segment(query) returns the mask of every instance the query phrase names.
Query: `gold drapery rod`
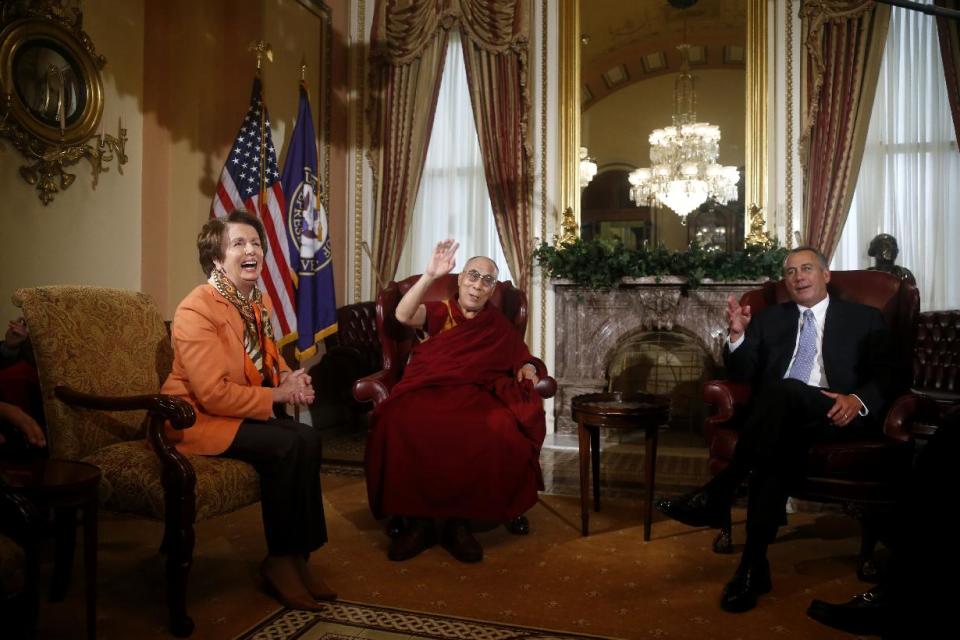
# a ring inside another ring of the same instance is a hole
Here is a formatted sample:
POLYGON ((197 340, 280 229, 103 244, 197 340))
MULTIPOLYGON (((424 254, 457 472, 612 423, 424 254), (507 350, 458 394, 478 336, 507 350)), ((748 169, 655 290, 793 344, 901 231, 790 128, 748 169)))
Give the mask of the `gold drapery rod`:
POLYGON ((371 269, 382 290, 386 288, 388 283, 385 282, 377 269, 369 246, 366 241, 361 241, 361 247, 371 263, 371 269))

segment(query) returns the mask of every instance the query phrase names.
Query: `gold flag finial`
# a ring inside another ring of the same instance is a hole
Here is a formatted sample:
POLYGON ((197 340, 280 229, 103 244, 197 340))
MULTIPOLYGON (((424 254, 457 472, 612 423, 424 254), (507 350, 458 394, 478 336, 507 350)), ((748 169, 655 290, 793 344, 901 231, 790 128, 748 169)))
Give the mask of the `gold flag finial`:
POLYGON ((300 68, 300 78, 301 82, 305 82, 305 74, 307 67, 305 56, 303 56, 301 61, 300 68))
POLYGON ((248 51, 252 51, 256 52, 257 68, 258 73, 261 70, 263 58, 266 57, 267 61, 272 62, 273 60, 273 54, 272 49, 269 43, 265 43, 263 40, 258 40, 251 43, 248 48, 248 51))

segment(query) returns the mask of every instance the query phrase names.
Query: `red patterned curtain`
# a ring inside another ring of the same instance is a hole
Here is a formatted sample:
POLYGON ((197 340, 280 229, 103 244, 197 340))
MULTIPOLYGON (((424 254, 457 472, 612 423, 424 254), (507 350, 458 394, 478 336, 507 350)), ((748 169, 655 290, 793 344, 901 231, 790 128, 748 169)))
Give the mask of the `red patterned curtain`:
POLYGON ((442 74, 448 31, 455 26, 460 28, 473 110, 497 229, 512 273, 522 287, 529 277, 532 244, 530 239, 529 220, 531 185, 530 152, 527 134, 528 104, 526 71, 529 33, 529 0, 377 0, 371 52, 372 88, 369 111, 373 124, 371 159, 374 169, 375 188, 373 266, 385 281, 394 277, 409 226, 427 152, 442 74))
POLYGON ((405 237, 410 225, 410 213, 414 206, 427 153, 443 70, 449 30, 443 24, 446 12, 439 0, 400 1, 396 0, 377 0, 371 42, 371 90, 368 114, 372 121, 372 138, 370 154, 374 177, 373 266, 383 281, 391 281, 395 275, 405 237))
MULTIPOLYGON (((945 74, 946 86, 954 124, 955 137, 960 146, 960 21, 938 16, 937 20, 939 40, 945 74)), ((935 5, 960 11, 960 0, 935 0, 935 5)))
POLYGON ((890 7, 871 0, 806 0, 801 9, 804 30, 803 87, 805 92, 803 122, 800 140, 800 152, 804 175, 805 243, 818 247, 829 259, 835 250, 849 210, 859 171, 889 23, 890 7))
POLYGON ((532 190, 530 164, 531 153, 527 134, 529 103, 527 76, 529 9, 527 0, 460 0, 462 11, 461 28, 464 57, 474 116, 484 163, 484 169, 499 237, 512 274, 521 288, 528 289, 531 263, 530 196, 532 190))

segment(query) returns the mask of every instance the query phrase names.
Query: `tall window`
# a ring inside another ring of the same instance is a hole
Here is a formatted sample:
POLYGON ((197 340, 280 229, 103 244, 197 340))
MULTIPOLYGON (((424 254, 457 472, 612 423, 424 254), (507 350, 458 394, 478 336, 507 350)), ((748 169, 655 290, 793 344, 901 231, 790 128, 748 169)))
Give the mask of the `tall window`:
POLYGON ((889 233, 897 239, 900 251, 897 263, 908 268, 915 274, 921 296, 921 307, 926 310, 947 309, 960 307, 960 194, 960 162, 946 89, 935 19, 917 12, 894 7, 861 169, 853 201, 832 266, 836 269, 858 269, 873 266, 866 252, 869 242, 877 233, 889 233))
POLYGON ((437 242, 447 238, 454 238, 460 243, 456 271, 460 269, 468 258, 475 255, 487 255, 496 262, 500 270, 499 280, 511 279, 509 269, 498 237, 486 182, 471 104, 459 32, 453 29, 450 34, 434 123, 419 190, 397 272, 397 279, 423 272, 437 242))

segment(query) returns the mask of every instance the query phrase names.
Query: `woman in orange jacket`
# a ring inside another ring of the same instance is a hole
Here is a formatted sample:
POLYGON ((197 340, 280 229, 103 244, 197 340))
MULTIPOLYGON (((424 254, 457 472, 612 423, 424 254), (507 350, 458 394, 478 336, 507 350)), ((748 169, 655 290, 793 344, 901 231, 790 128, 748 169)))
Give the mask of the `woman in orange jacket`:
POLYGON ((280 356, 273 338, 270 300, 256 286, 263 267, 266 243, 263 225, 255 215, 239 210, 222 219, 212 219, 204 225, 198 237, 199 261, 209 281, 190 292, 176 309, 172 330, 175 362, 161 392, 183 398, 195 407, 198 418, 192 428, 182 431, 168 430, 167 434, 182 453, 229 457, 253 464, 260 477, 262 513, 268 553, 260 568, 265 587, 289 608, 318 610, 318 601, 337 597, 306 558, 326 542, 327 536, 319 478, 321 443, 317 430, 288 418, 280 409, 287 404, 306 406, 315 399, 311 380, 304 370, 291 371, 280 356))

